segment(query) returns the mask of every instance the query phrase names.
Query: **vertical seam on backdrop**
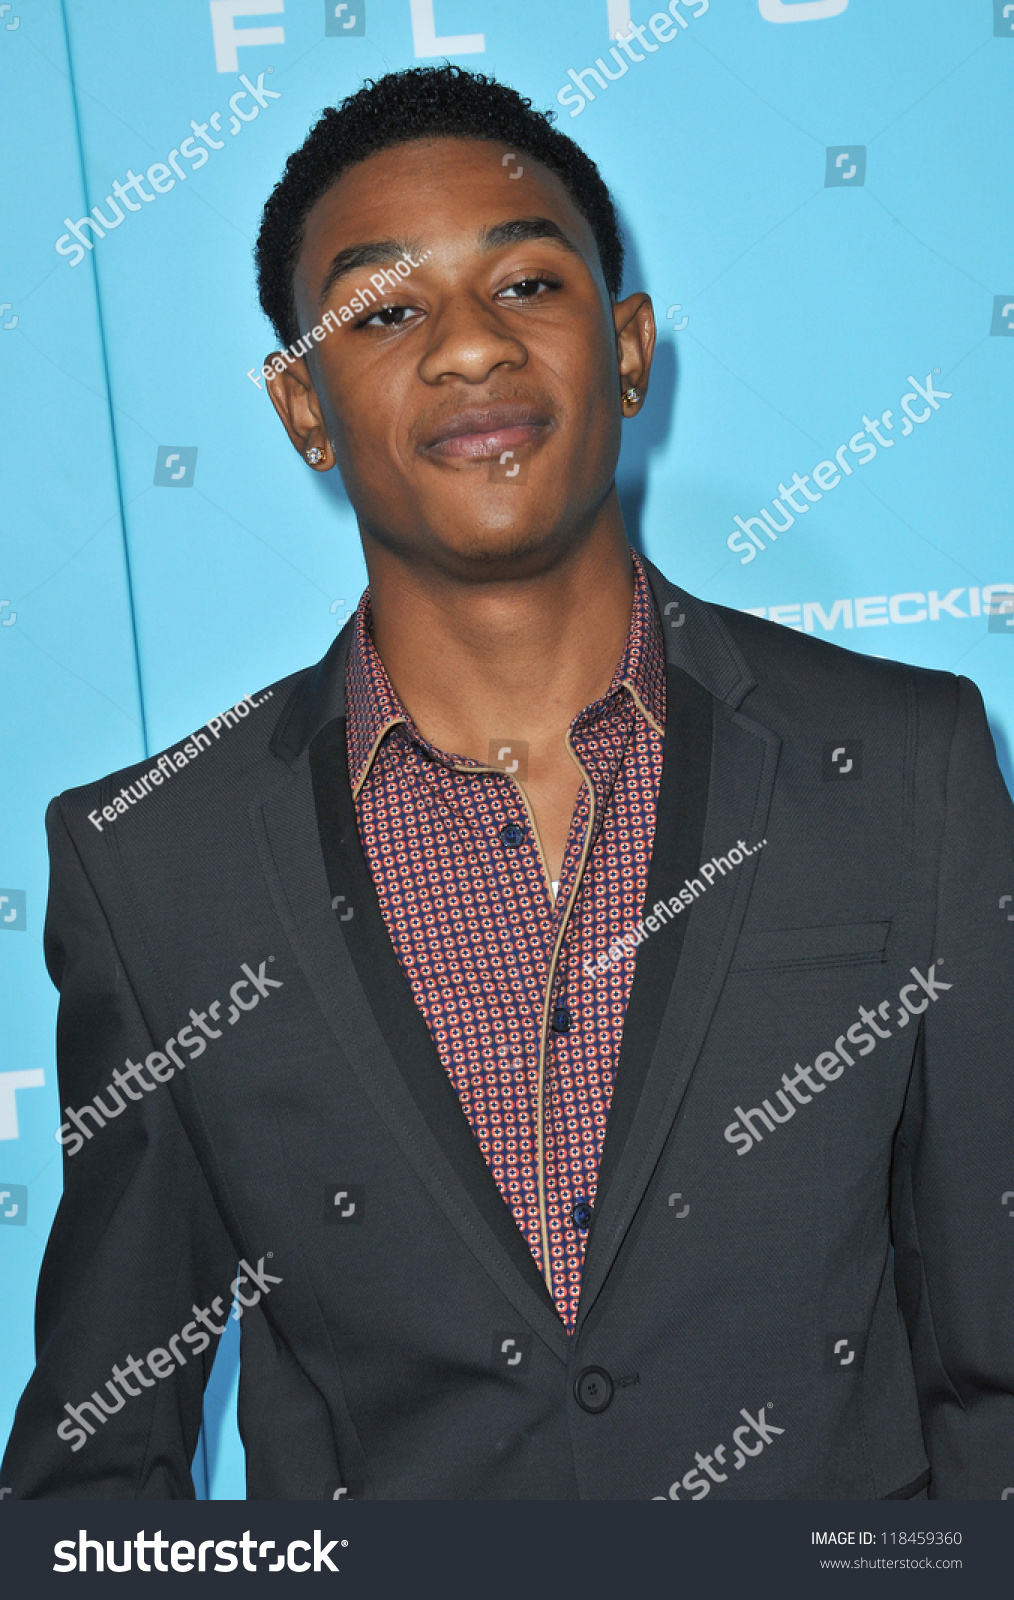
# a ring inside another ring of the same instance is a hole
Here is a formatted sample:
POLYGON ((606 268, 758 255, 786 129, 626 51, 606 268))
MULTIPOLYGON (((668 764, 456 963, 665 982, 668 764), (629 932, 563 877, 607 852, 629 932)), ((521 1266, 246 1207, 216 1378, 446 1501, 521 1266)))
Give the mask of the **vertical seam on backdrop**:
MULTIPOLYGON (((96 260, 93 255, 89 263, 92 273, 103 377, 105 388, 111 447, 125 572, 142 739, 145 759, 150 755, 140 658, 133 581, 126 521, 116 423, 113 405, 101 292, 96 260)), ((81 186, 88 212, 88 189, 67 9, 67 0, 59 0, 68 70, 68 80, 78 157, 81 186)))

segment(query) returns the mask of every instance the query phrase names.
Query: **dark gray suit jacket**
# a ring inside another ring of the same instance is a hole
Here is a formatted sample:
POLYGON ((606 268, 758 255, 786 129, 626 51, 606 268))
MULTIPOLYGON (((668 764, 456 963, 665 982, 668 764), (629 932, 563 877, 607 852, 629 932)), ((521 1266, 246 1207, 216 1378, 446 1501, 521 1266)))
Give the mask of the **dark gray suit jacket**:
POLYGON ((281 682, 249 715, 100 830, 88 818, 153 763, 62 795, 48 814, 53 868, 46 946, 60 1005, 60 1103, 80 1111, 127 1061, 154 1061, 146 1088, 66 1156, 66 1191, 47 1250, 38 1299, 38 1366, 20 1404, 2 1475, 17 1497, 188 1497, 207 1365, 193 1308, 228 1307, 239 1260, 275 1278, 243 1314, 240 1413, 251 1497, 434 1499, 876 1499, 928 1493, 934 1497, 998 1499, 1014 1482, 1014 1131, 1012 933, 999 898, 1014 888, 1014 814, 996 763, 978 692, 969 680, 867 658, 681 593, 650 567, 669 660, 664 769, 646 910, 696 878, 691 907, 653 930, 638 951, 575 1335, 569 1339, 475 1142, 392 951, 360 847, 343 751, 346 629, 319 666, 281 682), (173 1358, 108 1420, 76 1435, 66 1411, 154 1348, 173 1358), (765 838, 766 846, 702 877, 698 867, 765 838))

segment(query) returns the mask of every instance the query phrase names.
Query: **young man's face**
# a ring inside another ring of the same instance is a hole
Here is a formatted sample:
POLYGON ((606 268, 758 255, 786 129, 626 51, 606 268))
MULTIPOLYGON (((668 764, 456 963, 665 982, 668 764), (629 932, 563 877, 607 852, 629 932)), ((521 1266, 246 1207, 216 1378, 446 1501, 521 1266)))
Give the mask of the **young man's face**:
POLYGON ((296 448, 331 445, 364 534, 396 553, 460 576, 540 570, 592 527, 612 486, 620 439, 622 389, 634 384, 643 394, 655 334, 650 304, 642 294, 613 307, 608 297, 592 232, 556 177, 529 157, 516 157, 492 142, 444 138, 410 143, 378 153, 350 170, 314 205, 294 278, 300 330, 310 330, 330 310, 337 316, 380 269, 407 253, 421 264, 315 345, 307 363, 313 388, 306 387, 304 366, 268 385, 296 448), (335 274, 339 253, 385 242, 387 251, 361 250, 352 269, 335 274))

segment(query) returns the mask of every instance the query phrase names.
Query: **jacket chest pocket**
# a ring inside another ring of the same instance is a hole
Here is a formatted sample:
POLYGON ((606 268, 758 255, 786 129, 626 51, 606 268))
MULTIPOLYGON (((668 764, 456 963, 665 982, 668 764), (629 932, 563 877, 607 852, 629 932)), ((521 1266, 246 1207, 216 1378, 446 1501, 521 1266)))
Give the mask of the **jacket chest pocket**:
POLYGON ((880 964, 885 962, 891 922, 885 921, 829 924, 763 931, 751 930, 741 935, 731 967, 733 973, 766 972, 880 964))

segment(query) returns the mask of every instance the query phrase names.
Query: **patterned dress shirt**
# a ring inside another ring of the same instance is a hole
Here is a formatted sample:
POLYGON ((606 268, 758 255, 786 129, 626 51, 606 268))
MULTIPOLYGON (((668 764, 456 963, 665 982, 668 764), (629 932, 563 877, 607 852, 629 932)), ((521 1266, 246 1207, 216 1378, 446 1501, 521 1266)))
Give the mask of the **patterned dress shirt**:
POLYGON ((524 787, 524 754, 508 729, 491 733, 488 764, 439 750, 422 737, 398 699, 372 641, 369 589, 358 606, 346 673, 348 759, 360 835, 388 931, 414 997, 501 1194, 525 1238, 568 1332, 574 1329, 580 1295, 584 1254, 636 953, 633 932, 643 914, 662 764, 665 717, 665 659, 660 620, 642 565, 632 551, 636 587, 627 642, 607 693, 576 715, 566 737, 582 776, 557 889, 550 883, 524 787))

